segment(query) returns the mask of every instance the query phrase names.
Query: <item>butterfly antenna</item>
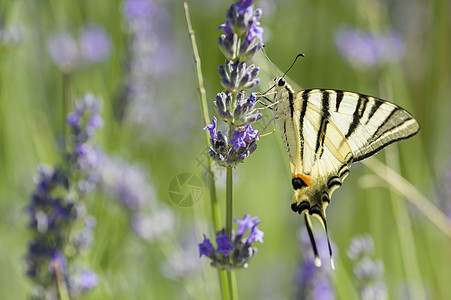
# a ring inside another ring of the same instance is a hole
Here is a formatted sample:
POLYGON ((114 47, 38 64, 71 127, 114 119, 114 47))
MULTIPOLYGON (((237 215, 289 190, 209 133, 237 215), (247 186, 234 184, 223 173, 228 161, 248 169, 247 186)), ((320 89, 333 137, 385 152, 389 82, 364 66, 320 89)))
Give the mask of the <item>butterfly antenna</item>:
POLYGON ((305 55, 301 53, 299 54, 295 57, 295 58, 293 62, 286 72, 285 72, 282 77, 283 79, 288 72, 289 72, 296 62, 299 57, 305 57, 305 55))
POLYGON ((313 250, 315 258, 315 266, 320 267, 321 265, 321 261, 319 257, 317 248, 313 233, 311 221, 309 216, 307 212, 305 212, 304 215, 305 222, 307 230, 310 240, 313 250))
POLYGON ((280 78, 280 72, 279 70, 275 65, 270 59, 266 53, 264 49, 265 45, 263 45, 263 48, 262 46, 261 50, 266 58, 269 62, 276 70, 280 78))

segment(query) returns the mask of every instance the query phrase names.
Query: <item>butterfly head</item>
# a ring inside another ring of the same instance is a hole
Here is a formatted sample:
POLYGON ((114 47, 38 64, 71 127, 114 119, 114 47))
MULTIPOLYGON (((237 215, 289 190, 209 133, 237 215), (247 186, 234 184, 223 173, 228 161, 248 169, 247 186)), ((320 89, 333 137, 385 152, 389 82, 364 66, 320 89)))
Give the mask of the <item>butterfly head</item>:
POLYGON ((284 87, 286 84, 286 80, 282 77, 278 77, 280 78, 275 78, 274 80, 277 86, 280 87, 284 87))

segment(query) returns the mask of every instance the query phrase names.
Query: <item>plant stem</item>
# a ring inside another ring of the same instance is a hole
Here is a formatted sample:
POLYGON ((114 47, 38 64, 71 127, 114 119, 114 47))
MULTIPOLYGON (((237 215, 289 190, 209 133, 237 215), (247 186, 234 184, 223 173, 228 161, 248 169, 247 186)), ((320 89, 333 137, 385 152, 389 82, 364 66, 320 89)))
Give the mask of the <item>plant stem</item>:
POLYGON ((230 236, 231 238, 232 234, 232 229, 233 207, 233 199, 232 195, 233 191, 233 169, 229 167, 228 169, 227 167, 226 180, 226 234, 230 236))
MULTIPOLYGON (((66 139, 68 135, 66 123, 66 118, 69 112, 71 104, 71 75, 68 73, 64 73, 63 71, 62 76, 63 74, 62 93, 62 131, 64 136, 65 144, 66 145, 66 139)), ((65 150, 67 150, 65 146, 65 150)))
POLYGON ((423 214, 441 231, 451 239, 451 223, 443 213, 429 201, 427 197, 420 192, 417 188, 398 173, 377 159, 373 157, 362 162, 383 180, 401 194, 423 214))
MULTIPOLYGON (((185 1, 184 3, 184 7, 188 30, 193 53, 194 61, 196 68, 197 77, 200 96, 200 101, 204 126, 208 125, 210 120, 206 98, 206 91, 203 84, 203 79, 200 56, 199 55, 196 41, 194 31, 191 24, 188 5, 185 1)), ((220 212, 216 191, 214 167, 215 167, 214 162, 207 152, 206 156, 208 161, 207 180, 209 187, 212 218, 215 233, 221 229, 220 212)), ((226 271, 222 270, 218 271, 220 287, 222 295, 222 299, 226 300, 230 299, 228 284, 227 280, 226 271)), ((208 131, 205 132, 206 145, 209 145, 210 141, 210 137, 208 131)))
POLYGON ((236 282, 235 270, 229 270, 231 271, 227 271, 227 275, 229 291, 231 298, 229 299, 236 300, 238 299, 237 280, 236 282))
MULTIPOLYGON (((190 39, 193 52, 196 69, 198 84, 200 95, 200 100, 204 125, 204 127, 208 125, 210 121, 207 103, 206 98, 206 91, 203 84, 203 79, 201 65, 201 61, 199 55, 196 41, 194 31, 191 24, 189 13, 188 5, 186 2, 184 3, 185 15, 190 39)), ((214 177, 214 162, 207 153, 208 165, 208 178, 207 180, 209 185, 211 206, 212 212, 212 218, 214 226, 215 231, 219 231, 221 227, 219 208, 216 192, 216 189, 214 177)), ((206 142, 207 146, 210 142, 210 139, 208 131, 205 132, 206 142)))

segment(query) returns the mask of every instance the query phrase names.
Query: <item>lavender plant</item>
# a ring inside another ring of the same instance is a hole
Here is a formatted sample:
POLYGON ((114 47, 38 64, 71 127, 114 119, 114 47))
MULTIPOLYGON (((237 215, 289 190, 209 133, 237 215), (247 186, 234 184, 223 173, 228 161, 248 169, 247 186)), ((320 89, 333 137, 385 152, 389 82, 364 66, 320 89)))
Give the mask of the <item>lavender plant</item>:
POLYGON ((217 233, 216 234, 216 241, 217 247, 215 248, 209 239, 204 234, 204 239, 202 243, 199 244, 199 250, 200 256, 204 255, 212 260, 211 265, 219 269, 231 270, 235 268, 246 268, 248 265, 248 261, 257 253, 257 248, 251 245, 258 240, 262 244, 264 233, 256 227, 261 221, 256 217, 251 218, 249 214, 245 214, 242 220, 238 219, 234 219, 238 226, 236 234, 232 233, 232 237, 226 235, 224 229, 217 233), (249 228, 250 230, 246 238, 244 237, 249 228))
MULTIPOLYGON (((219 47, 226 58, 224 65, 220 65, 218 70, 221 82, 226 91, 217 94, 214 105, 221 119, 228 124, 228 132, 224 133, 217 130, 217 120, 214 116, 212 123, 203 129, 210 131, 210 141, 209 156, 221 166, 227 168, 227 205, 226 228, 217 233, 216 239, 219 251, 226 259, 222 261, 218 260, 216 256, 201 252, 205 256, 210 257, 213 261, 212 265, 222 269, 227 265, 237 267, 247 266, 247 261, 252 255, 244 260, 240 258, 229 265, 227 251, 235 249, 230 241, 239 242, 242 233, 238 232, 236 236, 232 236, 232 185, 232 169, 242 162, 257 149, 258 131, 252 128, 252 124, 261 119, 262 115, 255 109, 256 101, 256 94, 252 92, 248 98, 244 93, 255 86, 259 83, 258 73, 260 69, 252 64, 248 66, 246 62, 262 47, 263 30, 258 21, 261 15, 261 9, 254 9, 254 1, 238 1, 231 5, 226 15, 226 22, 217 28, 224 30, 225 34, 221 35, 218 40, 219 47)), ((208 238, 200 245, 208 245, 208 238)))
POLYGON ((81 100, 77 101, 75 110, 66 117, 71 132, 66 138, 66 150, 62 166, 53 167, 39 166, 37 173, 35 190, 32 195, 27 210, 32 237, 25 260, 27 265, 27 274, 35 283, 32 299, 61 299, 76 298, 95 287, 98 283, 98 276, 89 269, 81 265, 76 259, 80 254, 88 249, 93 239, 92 232, 96 224, 95 218, 86 214, 85 200, 98 180, 93 171, 97 166, 98 149, 91 144, 96 130, 101 126, 103 121, 100 116, 100 100, 87 93, 81 100))
POLYGON ((262 47, 263 35, 263 29, 258 21, 262 13, 261 9, 255 9, 253 0, 240 0, 231 5, 226 14, 226 22, 217 28, 225 32, 218 39, 218 45, 226 58, 225 64, 219 66, 218 71, 221 83, 225 91, 217 94, 214 105, 221 119, 228 124, 228 133, 217 130, 217 120, 214 116, 212 123, 207 125, 208 115, 200 63, 193 31, 190 23, 187 5, 185 2, 186 16, 195 58, 201 95, 201 101, 205 125, 204 130, 208 130, 210 135, 209 164, 211 199, 213 222, 216 231, 216 250, 205 234, 203 242, 199 244, 199 250, 200 256, 204 255, 212 260, 211 265, 221 270, 227 269, 227 280, 224 273, 220 271, 220 281, 224 299, 236 298, 236 281, 232 269, 240 267, 247 267, 249 259, 255 255, 255 249, 250 246, 256 240, 262 241, 263 233, 255 227, 260 221, 247 215, 239 223, 237 234, 232 233, 232 214, 233 210, 232 191, 233 168, 243 161, 257 149, 258 131, 252 128, 252 124, 261 119, 262 115, 255 109, 256 101, 256 94, 252 93, 246 98, 246 91, 255 87, 259 82, 257 76, 260 69, 252 64, 247 66, 247 61, 262 47), (226 168, 226 226, 218 231, 219 225, 218 208, 216 199, 213 168, 213 160, 219 165, 226 168), (252 229, 247 239, 241 239, 248 227, 252 229))
POLYGON ((347 252, 348 256, 354 263, 354 273, 359 292, 359 298, 363 300, 379 300, 388 299, 387 288, 383 280, 384 270, 384 265, 382 261, 370 259, 374 251, 374 243, 372 237, 369 235, 365 235, 361 236, 358 236, 352 239, 347 252))

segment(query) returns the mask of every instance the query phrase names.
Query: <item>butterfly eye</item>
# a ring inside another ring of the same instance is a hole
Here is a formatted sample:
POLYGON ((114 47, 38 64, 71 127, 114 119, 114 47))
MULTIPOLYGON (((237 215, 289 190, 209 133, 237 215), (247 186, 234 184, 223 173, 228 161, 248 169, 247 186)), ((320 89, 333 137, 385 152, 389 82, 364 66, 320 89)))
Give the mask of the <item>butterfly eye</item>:
POLYGON ((285 85, 286 83, 285 79, 284 78, 280 78, 278 82, 278 86, 280 86, 280 87, 285 85))

